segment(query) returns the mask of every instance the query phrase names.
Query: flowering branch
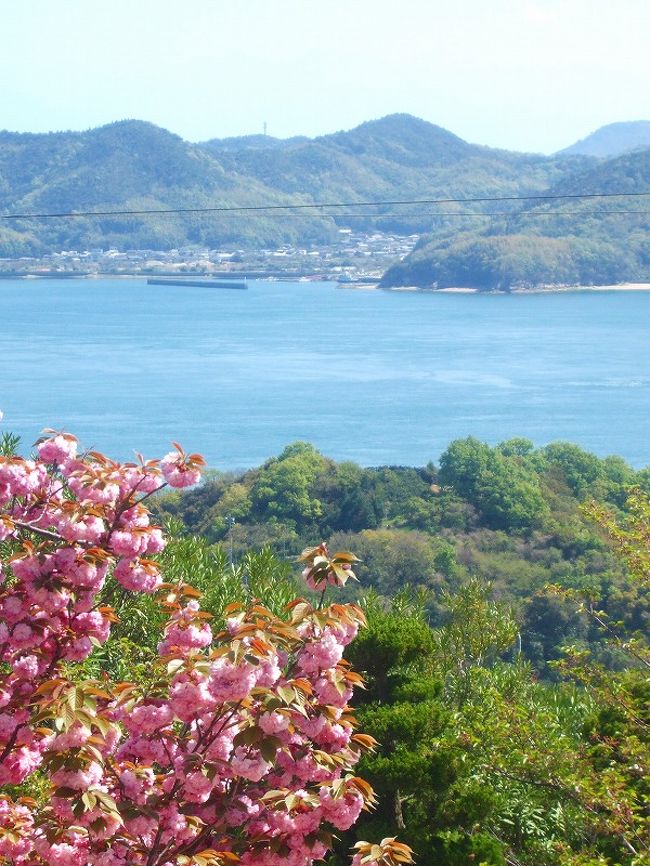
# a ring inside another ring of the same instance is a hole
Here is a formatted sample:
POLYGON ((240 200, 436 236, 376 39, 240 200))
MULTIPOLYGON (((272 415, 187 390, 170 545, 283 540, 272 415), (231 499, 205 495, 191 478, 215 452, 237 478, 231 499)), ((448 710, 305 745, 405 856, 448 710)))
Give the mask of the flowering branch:
MULTIPOLYGON (((0 572, 0 786, 23 787, 37 771, 48 783, 42 802, 0 794, 0 863, 36 866, 308 866, 328 853, 332 829, 346 830, 375 802, 371 787, 352 773, 361 754, 375 746, 371 737, 356 734, 349 701, 360 679, 343 659, 343 651, 365 619, 355 605, 313 606, 301 598, 289 605, 287 623, 259 604, 231 606, 225 611, 227 627, 215 635, 192 587, 165 585, 154 557, 166 544, 160 528, 152 524, 144 501, 167 484, 178 488, 198 483, 203 460, 197 455, 185 455, 180 446, 161 460, 120 465, 93 451, 78 458, 76 440, 68 434, 54 434, 38 442, 39 459, 0 458, 0 537, 13 551, 0 572), (101 591, 109 573, 130 593, 151 593, 167 616, 155 666, 155 684, 146 690, 130 682, 80 681, 69 673, 108 639, 116 613, 102 602, 101 591)), ((330 555, 323 545, 303 553, 307 585, 321 589, 353 579, 351 553, 330 555)), ((377 845, 358 848, 353 863, 391 866, 410 862, 410 850, 391 839, 377 845)))

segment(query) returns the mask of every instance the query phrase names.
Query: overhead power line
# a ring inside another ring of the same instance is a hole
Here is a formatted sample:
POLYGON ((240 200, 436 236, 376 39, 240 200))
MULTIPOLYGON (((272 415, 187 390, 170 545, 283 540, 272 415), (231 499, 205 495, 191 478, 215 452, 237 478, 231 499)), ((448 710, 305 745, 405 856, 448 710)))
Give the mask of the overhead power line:
MULTIPOLYGON (((394 217, 415 219, 425 217, 472 217, 476 218, 489 217, 517 218, 524 217, 569 216, 594 217, 624 215, 641 215, 650 217, 650 210, 637 210, 619 209, 617 210, 583 211, 489 211, 435 211, 408 213, 396 211, 370 212, 361 212, 336 214, 332 213, 319 214, 319 216, 352 218, 377 218, 394 217)), ((271 216, 280 216, 280 214, 271 214, 271 216)), ((292 216, 292 214, 287 214, 283 216, 292 216)))
POLYGON ((20 220, 133 216, 141 216, 175 214, 240 213, 267 213, 318 210, 326 208, 335 209, 362 207, 388 207, 406 205, 428 205, 540 201, 595 199, 650 196, 650 192, 628 192, 538 195, 516 196, 494 196, 457 198, 391 200, 356 202, 334 202, 301 204, 206 207, 113 210, 97 211, 71 211, 65 212, 0 214, 0 220, 20 220))

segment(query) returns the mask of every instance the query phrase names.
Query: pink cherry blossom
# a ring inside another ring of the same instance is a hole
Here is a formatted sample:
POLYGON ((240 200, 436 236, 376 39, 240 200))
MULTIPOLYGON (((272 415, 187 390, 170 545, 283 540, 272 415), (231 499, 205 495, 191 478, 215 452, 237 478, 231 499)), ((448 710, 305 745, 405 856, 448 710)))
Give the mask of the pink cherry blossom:
MULTIPOLYGON (((352 604, 314 610, 306 601, 292 607, 293 629, 259 605, 229 608, 225 631, 201 611, 196 592, 181 583, 159 595, 164 575, 155 557, 166 545, 162 530, 152 523, 145 499, 165 482, 179 489, 199 482, 202 458, 177 450, 158 461, 122 465, 95 453, 77 457, 77 441, 67 434, 55 434, 38 444, 38 460, 0 456, 0 539, 11 554, 0 565, 0 786, 20 786, 37 770, 47 791, 42 803, 0 797, 0 860, 19 866, 177 866, 182 852, 210 848, 233 853, 244 866, 308 866, 327 855, 326 845, 313 839, 320 828, 348 829, 356 819, 365 801, 350 772, 359 758, 359 745, 351 747, 352 723, 346 711, 354 680, 341 656, 364 617, 352 604), (146 684, 88 680, 88 668, 77 666, 110 639, 115 616, 102 589, 111 574, 126 593, 150 593, 167 619, 146 684)), ((306 554, 308 581, 317 573, 329 583, 343 583, 353 556, 337 553, 331 561, 323 544, 306 554)))
POLYGON ((160 467, 164 478, 171 487, 182 488, 195 485, 199 482, 201 475, 200 468, 189 465, 185 460, 182 454, 171 452, 161 459, 160 467))
POLYGON ((53 463, 62 464, 69 460, 74 460, 77 452, 77 440, 68 434, 57 434, 52 438, 46 439, 37 446, 40 458, 46 463, 53 463))

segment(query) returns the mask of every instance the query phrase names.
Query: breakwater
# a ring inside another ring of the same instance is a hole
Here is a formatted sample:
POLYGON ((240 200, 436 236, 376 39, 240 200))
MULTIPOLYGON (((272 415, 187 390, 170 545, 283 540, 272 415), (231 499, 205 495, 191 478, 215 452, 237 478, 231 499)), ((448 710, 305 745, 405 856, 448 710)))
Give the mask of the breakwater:
POLYGON ((163 278, 165 279, 154 278, 150 278, 146 280, 148 285, 194 287, 245 290, 249 289, 247 283, 243 281, 227 280, 207 280, 203 279, 199 280, 177 279, 163 278))

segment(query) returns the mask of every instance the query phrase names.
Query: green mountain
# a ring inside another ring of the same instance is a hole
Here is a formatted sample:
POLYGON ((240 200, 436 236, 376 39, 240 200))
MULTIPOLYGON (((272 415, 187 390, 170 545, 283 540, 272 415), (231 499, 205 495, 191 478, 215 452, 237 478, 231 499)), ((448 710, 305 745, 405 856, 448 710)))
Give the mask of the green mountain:
MULTIPOLYGON (((253 178, 276 190, 317 201, 363 202, 376 200, 393 201, 416 199, 517 195, 540 191, 588 163, 582 156, 572 159, 517 153, 470 144, 445 129, 406 114, 395 114, 362 124, 354 129, 279 147, 274 143, 267 149, 249 147, 219 155, 222 165, 236 174, 253 178)), ((338 224, 410 233, 424 231, 430 224, 426 207, 393 205, 363 210, 373 218, 360 219, 358 207, 336 212, 338 224)))
MULTIPOLYGON (((248 136, 193 144, 151 124, 130 119, 87 131, 40 134, 0 133, 0 213, 157 209, 346 201, 365 201, 517 195, 544 190, 593 162, 585 157, 548 157, 497 150, 468 143, 442 128, 408 115, 392 115, 346 131, 313 139, 297 138, 282 140, 261 136, 248 136)), ((55 249, 105 247, 165 249, 185 244, 263 246, 284 242, 327 241, 340 225, 421 233, 432 225, 425 207, 390 205, 364 210, 371 215, 359 217, 359 208, 336 210, 336 218, 308 212, 288 215, 168 215, 4 222, 0 225, 0 257, 55 249)))
MULTIPOLYGON (((183 141, 179 136, 145 122, 128 120, 84 132, 69 132, 40 135, 0 132, 0 213, 123 210, 240 206, 263 203, 284 204, 295 200, 252 179, 229 171, 203 147, 183 141)), ((334 230, 325 220, 299 217, 282 226, 277 220, 243 215, 186 215, 176 215, 6 222, 0 226, 0 255, 30 254, 53 249, 104 247, 166 249, 189 243, 214 246, 224 243, 268 244, 300 239, 326 239, 334 230)))
MULTIPOLYGON (((411 254, 388 270, 381 281, 383 286, 469 287, 483 290, 529 288, 544 285, 601 285, 631 281, 650 282, 650 200, 649 196, 634 198, 570 199, 530 203, 503 216, 494 216, 464 221, 463 228, 455 230, 440 220, 432 232, 423 236, 411 254)), ((586 193, 650 192, 650 149, 620 156, 564 178, 549 189, 548 194, 571 195, 586 193)))
POLYGON ((569 147, 562 150, 559 154, 574 155, 585 155, 605 158, 620 155, 638 149, 650 147, 650 121, 646 120, 614 123, 602 127, 569 147))

